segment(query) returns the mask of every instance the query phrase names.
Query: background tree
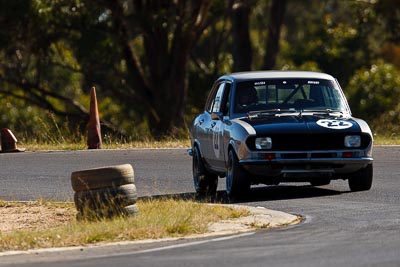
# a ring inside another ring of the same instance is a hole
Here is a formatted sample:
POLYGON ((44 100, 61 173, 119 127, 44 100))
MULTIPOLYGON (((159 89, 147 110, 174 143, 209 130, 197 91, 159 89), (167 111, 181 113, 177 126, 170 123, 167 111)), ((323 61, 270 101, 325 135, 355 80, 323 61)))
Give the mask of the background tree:
POLYGON ((400 130, 400 127, 398 123, 400 119, 400 104, 398 100, 400 97, 400 72, 394 65, 385 63, 381 61, 376 64, 373 64, 369 69, 363 68, 357 71, 350 81, 347 89, 347 94, 353 113, 366 119, 372 123, 374 129, 380 133, 390 132, 396 129, 396 131, 400 130))
MULTIPOLYGON (((7 125, 14 123, 18 130, 37 129, 35 125, 44 117, 39 115, 39 110, 44 110, 54 115, 63 117, 68 116, 68 120, 73 124, 86 118, 87 112, 77 99, 80 92, 79 66, 71 55, 70 48, 62 39, 65 34, 62 29, 48 23, 50 18, 41 13, 42 2, 17 0, 15 1, 1 1, 0 18, 2 29, 0 36, 0 93, 6 102, 2 109, 2 120, 7 125), (25 111, 28 102, 29 108, 25 111), (24 112, 18 112, 21 108, 24 112), (31 118, 26 117, 32 114, 31 118)), ((65 14, 54 14, 54 16, 61 15, 59 19, 61 21, 65 14)))
MULTIPOLYGON (((57 130, 61 127, 72 132, 84 132, 87 123, 90 86, 96 85, 102 124, 105 134, 116 133, 120 136, 135 139, 152 136, 175 135, 185 128, 187 119, 191 119, 195 113, 200 111, 213 81, 221 74, 235 71, 267 69, 288 69, 317 70, 330 73, 337 77, 346 91, 351 90, 351 99, 355 116, 359 112, 364 116, 359 99, 367 89, 353 85, 361 72, 389 63, 396 69, 400 68, 400 50, 397 31, 399 18, 398 0, 356 1, 324 0, 320 1, 308 0, 299 1, 259 0, 244 1, 240 0, 173 1, 159 0, 73 0, 24 0, 0 1, 0 124, 24 132, 26 136, 43 135, 43 126, 49 125, 57 130)), ((397 97, 392 83, 381 79, 384 73, 393 74, 388 68, 379 67, 382 76, 372 75, 378 82, 367 81, 388 90, 377 88, 373 99, 383 103, 383 99, 378 97, 380 92, 397 97)), ((373 121, 382 119, 368 113, 368 118, 373 121)), ((396 124, 397 116, 393 116, 392 125, 396 124)), ((391 114, 398 112, 396 108, 391 108, 391 114)))
POLYGON ((252 69, 252 56, 253 52, 250 37, 250 23, 251 7, 255 4, 251 1, 236 1, 233 6, 232 11, 232 22, 233 44, 233 58, 234 60, 232 70, 233 72, 244 71, 248 71, 252 69))
POLYGON ((109 12, 106 19, 111 25, 111 32, 115 34, 116 41, 122 53, 122 57, 126 65, 126 85, 128 90, 123 92, 113 89, 113 93, 124 95, 125 106, 130 108, 133 103, 140 103, 144 119, 148 119, 148 127, 153 135, 158 136, 173 134, 185 125, 184 121, 185 107, 187 100, 187 70, 190 53, 209 22, 208 13, 213 1, 158 1, 102 1, 109 12), (141 43, 139 50, 132 42, 136 39, 141 43))
POLYGON ((270 17, 268 25, 268 36, 266 44, 266 52, 264 60, 263 69, 269 70, 274 68, 276 64, 276 59, 278 55, 281 29, 286 9, 286 5, 287 1, 285 0, 273 0, 272 5, 270 11, 270 17))

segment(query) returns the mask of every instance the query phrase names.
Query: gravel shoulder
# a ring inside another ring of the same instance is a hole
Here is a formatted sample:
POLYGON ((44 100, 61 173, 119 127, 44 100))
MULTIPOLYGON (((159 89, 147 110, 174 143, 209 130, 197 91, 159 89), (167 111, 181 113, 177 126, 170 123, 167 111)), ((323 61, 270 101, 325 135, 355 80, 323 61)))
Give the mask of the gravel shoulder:
POLYGON ((36 202, 20 202, 22 203, 15 202, 11 205, 5 202, 0 205, 0 233, 7 233, 16 230, 25 230, 48 229, 46 228, 61 226, 68 223, 73 218, 76 216, 76 209, 70 205, 57 204, 39 204, 36 202))
MULTIPOLYGON (((5 205, 0 207, 0 233, 6 233, 15 230, 32 230, 60 226, 68 223, 76 214, 76 210, 70 206, 60 207, 61 206, 54 207, 50 205, 39 205, 32 203, 25 203, 20 206, 9 206, 5 205)), ((250 215, 245 217, 241 217, 237 219, 217 222, 210 224, 208 234, 227 234, 265 228, 270 228, 295 224, 301 222, 301 217, 274 210, 270 210, 262 207, 255 207, 239 205, 233 205, 238 208, 245 208, 250 211, 250 215)))
MULTIPOLYGON (((43 254, 54 252, 90 250, 107 246, 115 246, 141 244, 186 239, 207 238, 216 236, 231 235, 254 231, 260 229, 266 229, 292 225, 302 222, 301 216, 294 215, 261 207, 254 207, 239 205, 228 205, 241 209, 245 208, 250 212, 248 216, 242 217, 236 219, 220 221, 209 225, 207 233, 199 234, 176 238, 169 238, 153 240, 123 241, 125 242, 104 243, 104 242, 83 246, 59 248, 41 249, 37 249, 25 251, 8 251, 0 253, 1 262, 12 262, 19 255, 34 255, 43 254)), ((41 205, 25 203, 20 206, 13 206, 7 207, 7 205, 0 206, 0 229, 1 233, 6 233, 15 230, 30 230, 41 229, 48 227, 60 226, 69 222, 76 214, 76 210, 72 207, 67 205, 64 207, 58 205, 56 209, 50 205, 41 205)))

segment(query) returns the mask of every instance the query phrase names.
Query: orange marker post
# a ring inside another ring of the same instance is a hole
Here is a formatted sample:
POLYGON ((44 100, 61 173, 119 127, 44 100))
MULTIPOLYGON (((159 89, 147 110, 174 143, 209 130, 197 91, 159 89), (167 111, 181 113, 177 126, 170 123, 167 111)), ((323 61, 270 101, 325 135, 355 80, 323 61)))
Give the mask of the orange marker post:
POLYGON ((100 122, 97 103, 96 92, 95 87, 92 87, 90 92, 91 96, 90 105, 90 113, 88 131, 88 138, 87 142, 88 146, 88 149, 101 149, 102 147, 101 131, 100 126, 100 122))

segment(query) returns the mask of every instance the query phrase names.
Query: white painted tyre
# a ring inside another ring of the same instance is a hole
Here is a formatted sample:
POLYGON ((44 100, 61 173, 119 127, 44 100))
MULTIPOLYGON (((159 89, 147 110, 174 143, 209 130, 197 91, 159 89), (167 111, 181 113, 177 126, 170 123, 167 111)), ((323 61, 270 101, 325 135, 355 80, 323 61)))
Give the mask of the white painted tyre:
POLYGON ((71 181, 72 187, 75 192, 87 191, 97 189, 115 187, 134 183, 134 170, 130 164, 124 164, 120 165, 112 166, 76 171, 71 174, 71 181))
POLYGON ((137 204, 132 204, 134 205, 131 205, 124 207, 124 215, 130 216, 134 216, 138 214, 139 212, 139 208, 137 204))
POLYGON ((93 190, 75 192, 74 196, 74 200, 76 208, 80 213, 85 209, 94 209, 92 210, 108 208, 111 210, 135 204, 138 196, 135 184, 128 184, 117 187, 112 187, 93 190))

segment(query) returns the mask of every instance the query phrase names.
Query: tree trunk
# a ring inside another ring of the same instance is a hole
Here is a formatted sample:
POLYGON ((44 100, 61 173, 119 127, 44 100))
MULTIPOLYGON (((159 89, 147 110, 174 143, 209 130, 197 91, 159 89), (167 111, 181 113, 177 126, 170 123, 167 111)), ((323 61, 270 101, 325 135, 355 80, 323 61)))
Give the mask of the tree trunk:
POLYGON ((246 71, 251 70, 252 60, 252 50, 250 38, 249 28, 250 8, 250 3, 243 1, 245 2, 235 4, 235 6, 233 9, 232 22, 233 40, 234 38, 233 55, 234 63, 233 67, 233 71, 246 71))
POLYGON ((184 117, 186 104, 187 92, 186 76, 187 72, 186 70, 188 53, 182 53, 182 50, 179 55, 173 54, 170 56, 179 58, 181 68, 176 68, 168 72, 170 74, 159 79, 159 82, 152 84, 151 90, 156 93, 154 107, 157 116, 157 120, 149 119, 151 132, 154 137, 159 138, 166 136, 174 136, 178 134, 178 130, 183 128, 185 125, 184 117))
POLYGON ((287 0, 273 0, 272 5, 270 12, 270 16, 268 36, 266 46, 266 53, 263 67, 266 71, 274 68, 276 63, 276 59, 279 52, 279 47, 280 33, 286 8, 287 0))
POLYGON ((206 26, 207 20, 207 13, 212 3, 212 0, 202 1, 181 1, 171 2, 167 1, 161 5, 157 4, 157 1, 143 8, 138 6, 136 11, 141 12, 142 17, 145 13, 146 23, 141 23, 141 30, 144 36, 145 60, 147 68, 146 78, 149 90, 152 94, 152 98, 148 105, 154 110, 154 114, 148 114, 150 131, 157 138, 169 135, 176 135, 185 125, 184 119, 187 97, 187 68, 190 52, 206 26), (169 16, 161 15, 170 12, 176 14, 173 21, 169 16))

